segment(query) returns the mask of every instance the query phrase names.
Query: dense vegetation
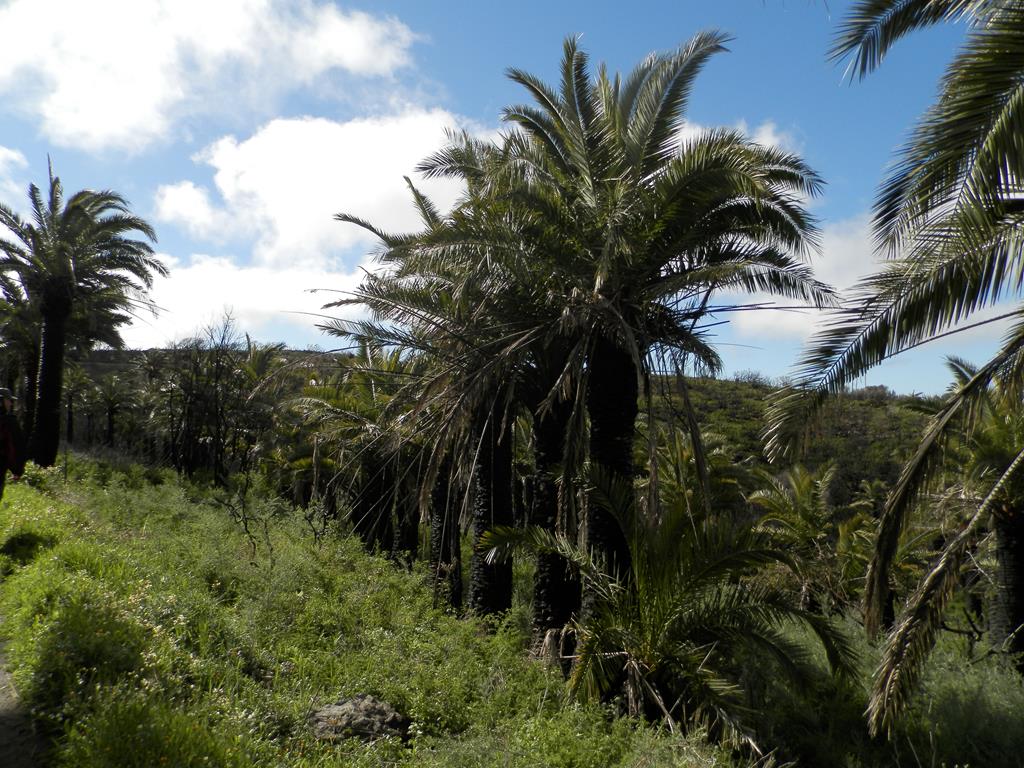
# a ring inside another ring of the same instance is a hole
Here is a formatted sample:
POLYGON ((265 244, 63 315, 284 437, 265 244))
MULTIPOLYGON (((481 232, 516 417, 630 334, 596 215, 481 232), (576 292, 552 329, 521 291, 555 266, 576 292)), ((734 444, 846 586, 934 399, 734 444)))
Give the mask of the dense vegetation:
POLYGON ((348 354, 297 353, 240 336, 229 319, 167 349, 117 357, 94 346, 119 347, 118 329, 161 267, 150 247, 155 234, 116 193, 83 191, 67 199, 51 170, 48 195, 30 187, 31 222, 0 206, 4 357, 8 381, 22 393, 34 489, 18 489, 0 512, 0 604, 16 675, 27 702, 55 736, 59 765, 440 764, 607 765, 621 764, 1016 765, 1024 737, 1019 721, 1024 663, 1024 448, 1021 415, 1024 334, 1016 326, 995 358, 979 366, 951 359, 955 384, 946 398, 897 398, 882 389, 846 390, 871 365, 927 340, 1020 286, 1019 48, 1023 14, 1017 2, 869 1, 855 5, 835 47, 865 74, 903 34, 960 15, 976 25, 877 202, 875 232, 894 260, 844 302, 809 269, 820 233, 806 206, 823 182, 799 157, 726 130, 682 131, 693 83, 727 38, 708 31, 620 76, 593 67, 575 39, 566 40, 557 86, 510 69, 530 101, 504 109, 510 131, 486 141, 458 133, 418 171, 459 181, 464 194, 445 212, 408 182, 421 229, 396 235, 343 211, 336 217, 377 237, 379 265, 341 305, 360 304, 362 319, 324 322, 348 354), (753 375, 718 382, 721 361, 706 332, 736 294, 772 295, 839 312, 807 349, 796 378, 777 389, 753 375), (384 696, 414 723, 409 741, 318 743, 305 720, 315 704, 360 692, 384 696), (62 428, 66 446, 90 450, 93 460, 65 453, 62 479, 56 465, 62 428))
MULTIPOLYGON (((367 555, 356 539, 331 533, 318 541, 311 537, 302 515, 259 493, 250 496, 251 516, 274 524, 248 537, 210 490, 181 483, 171 471, 82 460, 72 453, 65 483, 61 469, 29 472, 26 485, 12 487, 0 512, 0 601, 10 662, 23 699, 58 740, 54 763, 61 766, 246 765, 482 765, 499 758, 510 766, 724 766, 751 762, 708 746, 699 730, 684 738, 617 715, 617 708, 568 701, 560 674, 524 656, 529 637, 529 604, 522 602, 492 631, 434 608, 426 571, 406 572, 386 559, 367 555), (306 718, 318 705, 362 691, 385 697, 411 716, 413 737, 406 746, 396 741, 321 743, 311 737, 306 718)), ((875 652, 858 640, 863 657, 855 675, 836 688, 823 657, 811 659, 810 678, 796 691, 766 671, 750 683, 769 716, 758 728, 787 757, 801 756, 801 764, 913 765, 1014 765, 1023 738, 1017 725, 1024 689, 999 661, 957 635, 947 635, 925 673, 926 695, 912 708, 892 743, 868 740, 862 713, 875 652)))

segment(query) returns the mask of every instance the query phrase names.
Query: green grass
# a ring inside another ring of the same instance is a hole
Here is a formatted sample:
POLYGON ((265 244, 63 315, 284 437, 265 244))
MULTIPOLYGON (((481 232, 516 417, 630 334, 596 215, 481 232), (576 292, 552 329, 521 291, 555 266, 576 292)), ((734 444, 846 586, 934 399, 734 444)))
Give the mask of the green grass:
POLYGON ((422 572, 406 572, 367 554, 352 539, 333 535, 317 546, 300 519, 291 519, 272 501, 255 501, 249 509, 257 523, 256 549, 224 507, 164 474, 73 460, 66 486, 59 471, 29 471, 26 483, 9 488, 0 507, 0 608, 12 671, 22 698, 55 737, 57 766, 430 766, 727 766, 730 760, 695 736, 686 741, 611 715, 608 711, 566 703, 562 678, 526 657, 522 610, 494 631, 435 609, 422 572), (406 744, 385 740, 368 745, 352 740, 329 746, 312 738, 307 719, 315 708, 355 693, 370 693, 387 700, 412 719, 412 739, 406 744))
MULTIPOLYGON (((434 609, 423 571, 408 572, 364 552, 357 541, 332 533, 316 544, 303 521, 272 500, 251 500, 252 540, 211 493, 182 485, 171 473, 72 459, 65 485, 62 471, 29 469, 25 483, 9 486, 0 507, 0 616, 10 665, 22 698, 55 739, 54 764, 60 768, 183 766, 274 766, 304 768, 335 766, 480 766, 598 768, 607 766, 725 768, 738 764, 728 752, 708 746, 699 733, 683 738, 615 716, 608 709, 567 703, 562 677, 529 659, 525 651, 529 590, 519 589, 518 607, 495 631, 434 609), (392 703, 412 720, 412 738, 405 744, 396 741, 321 743, 312 737, 307 718, 317 707, 356 693, 371 693, 392 703)), ((863 661, 861 678, 839 684, 823 672, 802 691, 778 685, 768 670, 751 670, 749 682, 765 715, 756 738, 777 750, 777 766, 794 759, 802 766, 1016 766, 1024 749, 1024 688, 1016 675, 975 647, 971 664, 961 638, 945 636, 927 669, 922 691, 892 744, 867 738, 863 716, 868 678, 878 656, 851 622, 850 634, 860 638, 863 661)), ((531 570, 525 564, 516 571, 525 582, 531 570)))

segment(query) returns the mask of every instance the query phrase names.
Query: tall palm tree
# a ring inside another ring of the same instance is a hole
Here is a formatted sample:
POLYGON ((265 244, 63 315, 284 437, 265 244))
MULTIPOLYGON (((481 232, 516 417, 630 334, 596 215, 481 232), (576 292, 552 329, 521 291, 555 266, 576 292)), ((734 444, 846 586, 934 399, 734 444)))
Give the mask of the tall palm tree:
POLYGON ((111 374, 102 378, 96 383, 94 393, 94 400, 99 406, 105 418, 105 425, 104 444, 109 447, 113 447, 115 443, 115 430, 117 417, 122 411, 132 408, 137 400, 138 392, 133 380, 117 374, 111 374))
POLYGON ((22 401, 23 432, 30 434, 34 419, 38 379, 40 318, 37 304, 28 297, 18 281, 12 275, 2 274, 0 278, 0 294, 3 300, 0 304, 0 336, 3 340, 7 373, 6 386, 21 393, 22 401))
MULTIPOLYGON (((360 225, 377 235, 383 246, 381 260, 389 269, 367 276, 353 298, 330 304, 361 303, 371 310, 369 322, 324 324, 329 333, 351 337, 370 348, 400 348, 418 353, 427 364, 423 372, 402 382, 401 392, 412 405, 418 431, 433 443, 430 479, 465 468, 460 484, 470 492, 460 503, 448 493, 422 494, 434 503, 444 498, 444 515, 431 514, 432 534, 440 549, 450 550, 449 537, 439 534, 458 530, 457 521, 468 511, 477 539, 489 527, 512 524, 512 432, 521 357, 508 353, 508 345, 523 346, 524 340, 512 317, 531 317, 527 306, 515 301, 530 280, 508 280, 509 259, 493 262, 487 245, 496 241, 493 229, 498 218, 485 201, 470 196, 450 216, 442 217, 432 203, 409 184, 423 221, 424 231, 410 235, 391 235, 354 216, 339 214, 338 219, 360 225)), ((470 607, 481 615, 500 612, 511 606, 511 566, 507 563, 487 563, 478 552, 471 563, 470 607)), ((502 228, 501 240, 512 232, 502 228)), ((438 562, 447 560, 437 551, 438 562)))
MULTIPOLYGON (((944 21, 965 19, 971 24, 966 40, 944 75, 938 99, 919 121, 890 176, 882 185, 875 204, 874 227, 879 249, 891 262, 856 287, 848 307, 810 342, 794 386, 779 394, 769 410, 768 451, 778 458, 798 445, 813 415, 827 398, 883 360, 949 331, 977 311, 1007 296, 1019 296, 1024 265, 1022 188, 1024 153, 1019 138, 1024 119, 1024 7, 1018 0, 863 0, 854 6, 841 28, 832 54, 836 58, 852 56, 852 70, 862 77, 877 67, 892 45, 911 32, 944 21)), ((994 380, 1006 391, 1020 393, 1024 387, 1024 308, 1018 306, 1001 349, 969 378, 960 381, 933 418, 920 445, 889 494, 881 520, 875 555, 867 574, 864 622, 869 633, 877 633, 888 598, 890 569, 911 511, 933 488, 946 446, 965 428, 969 434, 978 423, 984 398, 994 380)), ((1024 468, 1023 451, 1009 463, 964 529, 950 543, 913 598, 890 644, 899 654, 926 655, 977 531, 1001 492, 1024 468)), ((915 675, 895 673, 881 683, 872 704, 872 729, 890 727, 913 682, 915 675)))
MULTIPOLYGON (((509 74, 535 97, 539 106, 509 107, 504 116, 518 128, 492 146, 461 136, 419 167, 428 176, 452 176, 467 183, 467 195, 450 217, 443 217, 414 190, 426 231, 410 236, 390 235, 351 215, 338 217, 372 231, 383 242, 386 273, 368 276, 354 300, 370 306, 376 320, 358 331, 391 344, 428 349, 442 364, 425 393, 446 399, 463 417, 446 408, 433 409, 447 434, 474 423, 486 429, 511 422, 516 403, 528 405, 534 419, 553 419, 550 429, 536 423, 535 436, 564 432, 568 422, 582 428, 584 404, 589 415, 589 455, 596 474, 621 479, 631 490, 635 477, 633 453, 641 376, 654 367, 650 353, 677 364, 715 368, 719 358, 701 338, 699 323, 712 309, 708 301, 716 291, 765 291, 826 305, 831 300, 830 290, 813 280, 801 257, 814 246, 815 229, 799 198, 816 193, 820 181, 799 159, 727 131, 711 131, 684 142, 679 139, 688 93, 705 60, 723 47, 723 35, 701 34, 675 54, 650 57, 623 83, 602 73, 592 79, 587 59, 572 39, 566 42, 560 94, 519 70, 509 74)), ((591 504, 586 525, 589 546, 615 570, 628 575, 629 554, 624 535, 611 514, 591 504)), ((537 454, 545 463, 583 454, 575 441, 556 437, 537 454)), ((560 516, 548 510, 542 518, 550 522, 560 516)), ((543 499, 556 498, 546 485, 543 499)))
POLYGON ((69 445, 75 444, 75 407, 87 399, 89 390, 94 387, 94 383, 79 365, 73 364, 67 368, 63 383, 64 389, 65 413, 65 439, 69 445))
MULTIPOLYGON (((832 300, 830 289, 815 281, 801 258, 815 245, 815 228, 799 197, 818 193, 820 179, 796 156, 752 143, 735 132, 716 130, 681 140, 687 105, 695 78, 711 55, 724 50, 726 36, 713 32, 699 34, 674 53, 649 56, 623 80, 602 70, 592 77, 588 60, 573 38, 565 42, 559 90, 518 69, 508 75, 527 90, 535 104, 506 108, 503 117, 517 128, 507 138, 499 156, 501 173, 474 174, 458 145, 431 158, 421 166, 429 174, 476 178, 531 219, 534 231, 543 231, 552 250, 542 254, 536 271, 553 290, 546 299, 570 344, 589 415, 589 456, 595 470, 632 488, 635 479, 634 446, 641 379, 657 364, 715 369, 719 357, 701 338, 700 323, 713 309, 710 300, 718 292, 764 291, 825 306, 832 300)), ((623 574, 629 574, 629 551, 617 522, 605 509, 590 508, 587 523, 588 546, 623 574)))
POLYGON ((0 222, 13 239, 0 238, 0 271, 16 274, 26 294, 38 303, 41 321, 37 410, 29 445, 30 455, 43 467, 54 464, 59 441, 61 391, 69 322, 77 306, 93 294, 111 292, 126 302, 138 301, 152 284, 154 274, 166 275, 166 267, 156 258, 148 241, 155 241, 155 232, 147 222, 131 213, 125 199, 112 191, 81 190, 66 200, 60 180, 50 170, 48 194, 45 198, 38 187, 30 185, 31 221, 26 221, 8 206, 0 205, 0 222), (137 231, 145 240, 130 237, 137 231))

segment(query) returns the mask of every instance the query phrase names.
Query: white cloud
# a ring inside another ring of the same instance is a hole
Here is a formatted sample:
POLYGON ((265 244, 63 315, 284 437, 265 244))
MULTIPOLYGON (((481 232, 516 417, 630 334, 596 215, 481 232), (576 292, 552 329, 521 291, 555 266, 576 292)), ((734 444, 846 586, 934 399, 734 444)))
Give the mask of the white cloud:
POLYGON ((358 269, 349 272, 307 268, 281 270, 263 266, 239 266, 227 258, 196 254, 186 267, 170 256, 161 257, 170 268, 170 276, 157 279, 149 298, 161 309, 157 318, 144 314, 122 331, 125 341, 132 348, 160 347, 191 336, 203 328, 218 323, 226 310, 230 310, 240 330, 266 341, 284 340, 302 347, 302 339, 316 340, 319 336, 314 327, 323 305, 337 297, 336 291, 349 292, 359 284, 363 273, 358 269), (310 293, 314 288, 325 292, 310 293))
POLYGON ((27 168, 28 164, 26 158, 20 151, 8 148, 0 145, 0 200, 16 210, 20 209, 25 190, 19 180, 18 174, 21 169, 27 168))
MULTIPOLYGON (((864 213, 857 216, 825 225, 822 234, 822 256, 813 260, 815 276, 847 295, 851 287, 861 279, 878 271, 886 261, 874 252, 870 213, 864 213)), ((818 329, 827 314, 817 310, 775 311, 770 310, 736 314, 729 318, 739 335, 749 338, 772 339, 805 339, 818 329)), ((1011 320, 1002 319, 960 332, 927 346, 935 355, 958 354, 970 356, 980 345, 987 348, 993 340, 1001 338, 1010 326, 1011 320)), ((981 310, 960 324, 960 328, 992 319, 1008 311, 1006 302, 981 310)), ((794 302, 765 295, 741 300, 771 302, 780 306, 792 305, 794 302)))
POLYGON ((740 120, 736 126, 737 130, 746 135, 754 142, 767 147, 774 147, 789 152, 799 152, 802 147, 792 133, 780 129, 774 121, 768 120, 761 123, 751 130, 746 120, 740 120))
MULTIPOLYGON (((864 214, 827 224, 822 229, 822 255, 812 260, 815 277, 842 292, 847 290, 859 279, 876 271, 880 263, 874 254, 869 214, 864 214)), ((808 337, 822 320, 824 313, 814 310, 761 310, 752 312, 739 312, 730 317, 733 326, 741 336, 767 338, 782 337, 800 339, 808 337)), ((740 299, 745 302, 765 302, 784 307, 800 303, 765 295, 740 299)))
MULTIPOLYGON (((275 119, 244 141, 225 136, 201 152, 198 158, 215 169, 214 181, 219 202, 211 203, 211 193, 189 181, 160 187, 156 196, 156 219, 182 226, 192 234, 215 242, 226 238, 242 236, 255 239, 254 257, 259 264, 280 266, 302 264, 323 268, 354 246, 367 247, 376 239, 356 226, 333 221, 334 213, 345 212, 360 216, 389 231, 411 231, 421 226, 402 176, 412 176, 416 164, 445 143, 445 130, 457 127, 456 117, 442 110, 412 110, 396 116, 337 122, 321 118, 275 119)), ((443 208, 452 205, 462 188, 459 183, 446 180, 417 181, 417 185, 443 208)))
POLYGON ((41 129, 54 143, 91 150, 111 148, 138 150, 169 135, 176 120, 186 116, 259 105, 268 106, 286 90, 309 85, 333 70, 363 76, 389 76, 410 62, 408 51, 416 36, 394 17, 384 18, 357 11, 343 12, 333 4, 309 0, 97 0, 88 3, 67 0, 14 0, 0 8, 0 97, 39 121, 41 129))
MULTIPOLYGON (((800 143, 791 132, 780 129, 774 121, 768 120, 759 124, 752 129, 746 120, 739 120, 732 128, 756 143, 770 147, 774 147, 789 152, 799 153, 802 148, 800 143)), ((677 141, 689 141, 712 129, 712 127, 687 120, 682 125, 676 135, 677 141)))
POLYGON ((871 225, 870 213, 864 213, 850 218, 826 224, 822 231, 822 256, 814 260, 815 275, 821 280, 832 285, 842 291, 849 289, 860 279, 876 272, 882 262, 875 253, 871 225))
POLYGON ((176 222, 188 230, 192 235, 213 240, 219 233, 223 234, 233 226, 227 216, 212 205, 207 190, 197 186, 193 181, 185 181, 159 187, 155 196, 155 203, 158 219, 176 222))

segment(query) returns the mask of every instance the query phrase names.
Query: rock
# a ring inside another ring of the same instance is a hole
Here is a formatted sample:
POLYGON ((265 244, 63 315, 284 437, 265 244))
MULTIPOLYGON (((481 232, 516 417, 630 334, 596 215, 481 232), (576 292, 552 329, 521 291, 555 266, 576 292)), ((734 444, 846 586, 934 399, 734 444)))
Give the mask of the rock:
POLYGON ((323 708, 312 714, 310 718, 314 734, 320 740, 331 741, 354 737, 367 741, 372 741, 389 736, 396 736, 404 740, 408 739, 409 719, 395 710, 390 704, 367 694, 359 694, 351 698, 344 699, 323 708))

